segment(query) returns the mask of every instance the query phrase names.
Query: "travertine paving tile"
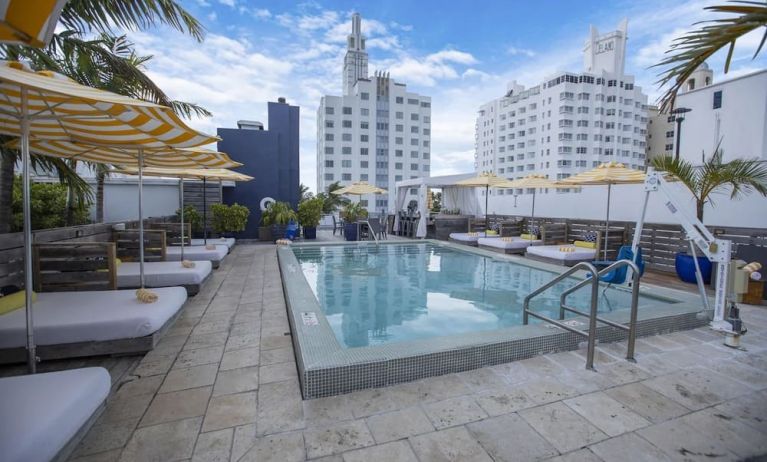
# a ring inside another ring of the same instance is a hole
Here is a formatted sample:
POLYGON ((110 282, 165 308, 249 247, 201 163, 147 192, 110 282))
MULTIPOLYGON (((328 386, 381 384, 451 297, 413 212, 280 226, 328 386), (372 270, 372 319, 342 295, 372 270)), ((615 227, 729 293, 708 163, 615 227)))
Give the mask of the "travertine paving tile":
POLYGON ((258 389, 259 379, 259 367, 251 367, 220 371, 217 376, 213 390, 213 395, 218 396, 226 394, 239 393, 258 389))
POLYGON ((338 454, 348 450, 361 448, 375 444, 375 442, 363 420, 356 420, 356 421, 341 423, 326 427, 314 428, 304 431, 304 436, 308 458, 315 458, 334 454, 338 454))
POLYGON ((465 427, 460 426, 416 436, 409 439, 412 449, 421 461, 479 462, 492 462, 492 459, 465 427))
POLYGON ((558 455, 557 450, 541 436, 526 422, 518 415, 514 413, 484 420, 467 425, 469 430, 493 459, 498 462, 521 462, 539 460, 558 455))
POLYGON ((294 353, 292 346, 277 348, 262 351, 260 357, 262 365, 267 365, 288 362, 295 362, 295 358, 294 353))
POLYGON ((651 379, 643 382, 647 386, 676 401, 689 409, 698 410, 721 402, 749 391, 749 387, 728 379, 712 371, 701 368, 694 368, 651 379))
POLYGON ((125 462, 161 461, 187 459, 192 456, 194 447, 202 421, 202 417, 171 422, 148 427, 139 428, 133 435, 121 454, 120 461, 125 462))
POLYGON ((218 346, 181 351, 178 356, 173 366, 173 369, 179 369, 214 363, 219 363, 223 354, 223 345, 218 346))
POLYGON ((610 436, 615 436, 641 428, 651 423, 629 408, 602 392, 596 392, 565 400, 564 403, 606 434, 610 436))
POLYGON ((303 413, 303 406, 298 384, 294 382, 276 382, 261 385, 258 391, 258 426, 257 431, 259 435, 263 435, 292 430, 302 429, 305 425, 303 413))
POLYGON ((201 416, 205 414, 211 393, 211 386, 160 394, 155 397, 141 421, 140 426, 148 426, 175 420, 201 416))
POLYGON ((73 457, 78 457, 90 455, 118 448, 122 448, 128 441, 131 437, 136 425, 134 422, 118 422, 120 423, 98 425, 94 425, 79 444, 73 453, 73 457))
POLYGON ((571 451, 602 440, 608 438, 605 434, 563 403, 558 402, 542 406, 523 410, 518 413, 540 434, 550 443, 562 453, 571 451))
POLYGON ((487 415, 476 403, 470 396, 453 398, 424 405, 425 411, 429 418, 437 429, 442 429, 453 426, 461 425, 485 418, 487 415))
POLYGON ((294 379, 297 379, 298 375, 295 362, 285 362, 283 363, 279 363, 267 365, 262 365, 259 369, 259 379, 261 383, 267 383, 276 382, 294 379))
POLYGON ((485 390, 475 395, 474 398, 481 408, 490 416, 496 416, 513 412, 530 407, 532 407, 536 405, 531 398, 516 386, 504 386, 506 387, 493 388, 485 390))
POLYGON ((200 434, 197 440, 193 453, 192 462, 229 462, 230 456, 233 433, 233 429, 229 428, 227 429, 200 434))
POLYGON ((235 350, 225 352, 221 360, 219 368, 222 371, 254 366, 259 366, 259 347, 249 347, 251 348, 246 348, 235 350))
POLYGON ((322 426, 341 421, 354 419, 351 408, 348 403, 346 395, 334 396, 303 401, 303 411, 307 426, 322 426))
POLYGON ((603 460, 608 461, 618 460, 629 462, 662 462, 671 460, 667 455, 644 439, 633 433, 626 433, 624 434, 592 445, 588 448, 603 460))
POLYGON ((186 389, 213 385, 215 381, 218 369, 218 364, 209 364, 183 369, 171 370, 167 375, 165 380, 158 393, 164 393, 186 389))
POLYGON ((680 420, 702 434, 718 441, 723 446, 742 459, 759 456, 767 454, 767 436, 743 422, 734 419, 732 415, 728 415, 711 409, 707 409, 684 416, 680 420))
POLYGON ((252 423, 256 421, 257 412, 256 397, 256 392, 247 392, 245 393, 233 394, 218 396, 211 398, 205 417, 202 431, 210 431, 252 423))
POLYGON ((627 406, 646 419, 654 423, 658 423, 690 412, 690 410, 641 383, 633 383, 606 390, 605 394, 627 406))
POLYGON ((367 425, 371 432, 376 442, 383 443, 434 431, 434 427, 422 410, 418 407, 411 407, 401 410, 372 416, 367 419, 367 425))
POLYGON ((637 431, 640 436, 661 450, 671 459, 680 461, 699 460, 714 460, 723 461, 738 460, 739 458, 718 441, 701 434, 696 430, 678 419, 674 419, 652 426, 637 431))
POLYGON ((602 462, 604 461, 587 448, 573 451, 547 460, 547 462, 602 462))
POLYGON ((397 441, 376 446, 350 451, 343 454, 343 458, 344 462, 388 462, 392 461, 407 462, 418 462, 418 461, 409 444, 405 441, 397 441))
POLYGON ((397 406, 391 398, 390 388, 380 388, 378 389, 370 389, 353 392, 347 395, 349 405, 355 418, 359 418, 390 411, 397 409, 397 406))
POLYGON ((252 447, 240 460, 242 462, 297 462, 304 461, 306 457, 306 453, 303 435, 301 432, 293 432, 267 436, 257 439, 252 447))

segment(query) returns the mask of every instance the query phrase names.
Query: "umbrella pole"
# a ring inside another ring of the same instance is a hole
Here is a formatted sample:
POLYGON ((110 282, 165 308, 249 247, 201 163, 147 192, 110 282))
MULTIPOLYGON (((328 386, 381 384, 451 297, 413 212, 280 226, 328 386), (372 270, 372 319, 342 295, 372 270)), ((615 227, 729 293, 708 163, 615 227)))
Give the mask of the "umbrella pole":
POLYGON ((204 224, 204 245, 207 246, 207 236, 208 228, 207 230, 208 225, 207 220, 207 182, 206 177, 203 177, 203 202, 204 224))
POLYGON ((139 201, 138 206, 139 230, 139 252, 140 274, 140 288, 144 288, 145 283, 144 266, 144 235, 143 212, 143 148, 138 148, 138 197, 139 201))
POLYGON ((36 348, 34 340, 34 329, 32 307, 33 274, 32 269, 32 247, 30 181, 29 124, 28 107, 28 95, 26 87, 21 87, 21 150, 23 166, 23 179, 22 183, 23 195, 23 219, 24 253, 25 304, 27 336, 26 342, 27 352, 28 370, 30 374, 36 373, 36 348))
POLYGON ((608 183, 607 205, 606 216, 606 223, 604 241, 605 241, 604 246, 604 258, 607 262, 608 258, 607 254, 608 250, 609 225, 611 190, 611 183, 608 183))
POLYGON ((181 219, 181 260, 184 261, 184 246, 185 242, 184 221, 184 181, 183 177, 179 177, 179 182, 180 207, 181 213, 180 212, 181 219))
POLYGON ((529 233, 532 234, 532 228, 534 225, 534 221, 535 201, 537 189, 538 188, 535 188, 533 194, 532 202, 531 219, 531 229, 528 230, 529 233))
POLYGON ((485 210, 486 218, 486 223, 485 236, 487 236, 487 232, 489 227, 489 220, 488 203, 489 189, 489 185, 486 185, 486 206, 485 210))

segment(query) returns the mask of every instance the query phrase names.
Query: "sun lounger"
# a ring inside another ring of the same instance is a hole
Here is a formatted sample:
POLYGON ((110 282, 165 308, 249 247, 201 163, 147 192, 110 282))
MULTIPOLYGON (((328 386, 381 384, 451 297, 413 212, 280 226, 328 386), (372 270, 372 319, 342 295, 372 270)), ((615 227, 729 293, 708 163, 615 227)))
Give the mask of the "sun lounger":
MULTIPOLYGON (((236 244, 236 238, 208 238, 207 241, 208 244, 222 245, 226 245, 230 250, 236 244)), ((191 239, 191 246, 205 246, 204 239, 193 238, 195 239, 191 239)))
MULTIPOLYGON (((186 290, 182 286, 152 289, 159 297, 155 303, 144 304, 138 301, 134 290, 118 290, 75 292, 39 292, 33 307, 37 355, 43 359, 144 352, 151 350, 156 344, 159 338, 174 321, 187 298, 186 290)), ((0 316, 0 363, 21 361, 25 360, 26 328, 25 309, 19 309, 0 316)))
POLYGON ((52 460, 65 460, 85 434, 102 410, 111 386, 111 379, 105 368, 93 367, 55 372, 4 378, 0 380, 0 458, 6 462, 46 462, 52 460))
POLYGON ((495 235, 486 236, 486 232, 473 232, 471 233, 450 233, 449 237, 449 241, 454 242, 461 244, 473 246, 477 246, 479 238, 496 239, 501 236, 495 235))
MULTIPOLYGON (((229 250, 226 245, 215 245, 215 249, 210 250, 205 247, 207 246, 194 246, 184 247, 184 259, 194 261, 211 261, 213 268, 218 268, 221 262, 226 256, 229 250)), ((172 246, 166 248, 166 261, 181 261, 181 246, 172 246)))
POLYGON ((588 248, 578 247, 569 243, 568 245, 551 245, 530 247, 526 249, 526 256, 538 260, 560 264, 560 265, 571 266, 583 261, 591 261, 595 259, 597 250, 593 248, 588 248))
MULTIPOLYGON (((212 271, 212 265, 210 261, 195 261, 195 266, 191 268, 183 267, 180 261, 167 261, 165 262, 150 262, 144 264, 145 282, 145 287, 153 288, 179 286, 184 287, 189 295, 194 295, 198 293, 204 281, 208 278, 212 271)), ((136 288, 140 286, 139 262, 124 262, 117 266, 117 284, 120 289, 136 288)))
POLYGON ((496 238, 478 238, 478 247, 484 249, 507 254, 523 254, 527 248, 531 246, 537 246, 542 245, 543 241, 539 239, 526 239, 518 236, 512 238, 508 237, 496 238))

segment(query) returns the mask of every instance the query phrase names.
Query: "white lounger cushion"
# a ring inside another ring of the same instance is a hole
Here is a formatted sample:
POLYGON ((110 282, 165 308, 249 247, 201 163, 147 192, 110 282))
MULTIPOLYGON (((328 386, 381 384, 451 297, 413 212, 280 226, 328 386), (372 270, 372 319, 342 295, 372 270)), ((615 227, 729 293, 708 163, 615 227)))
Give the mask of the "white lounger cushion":
MULTIPOLYGON (((228 247, 225 245, 215 245, 215 250, 209 250, 204 246, 188 246, 184 247, 184 259, 195 261, 221 261, 228 253, 228 247)), ((166 261, 181 261, 181 246, 170 246, 166 248, 166 261)))
POLYGON ((549 245, 545 246, 541 246, 531 247, 527 249, 527 253, 538 256, 552 259, 565 261, 576 260, 586 260, 593 259, 596 255, 596 250, 568 245, 549 245), (560 247, 568 247, 576 249, 572 252, 565 252, 559 251, 560 247))
POLYGON ((490 236, 486 237, 484 232, 480 232, 475 235, 471 235, 468 233, 450 233, 449 238, 457 241, 468 242, 477 242, 479 238, 485 238, 489 239, 498 238, 498 235, 494 236, 490 236))
MULTIPOLYGON (((102 341, 143 337, 152 334, 158 330, 180 310, 187 298, 187 293, 183 286, 151 289, 158 295, 158 301, 146 305, 136 299, 135 290, 92 291, 84 292, 49 292, 39 293, 33 306, 35 341, 38 345, 51 345, 95 341, 102 341)), ((0 348, 12 348, 26 346, 26 320, 24 308, 0 316, 0 348)))
POLYGON ((542 240, 527 240, 517 237, 516 237, 511 241, 506 241, 502 239, 492 238, 482 238, 478 239, 478 245, 492 247, 502 249, 519 249, 526 248, 530 246, 537 246, 542 244, 542 240))
POLYGON ((106 369, 98 367, 86 368, 5 378, 0 379, 0 456, 4 462, 46 462, 54 458, 88 421, 107 397, 111 386, 111 379, 106 369))
MULTIPOLYGON (((185 285, 200 285, 212 271, 212 265, 210 261, 196 261, 194 268, 186 268, 178 261, 167 261, 163 262, 145 262, 145 287, 167 287, 185 285)), ((140 264, 136 262, 125 262, 118 265, 117 278, 117 283, 120 288, 140 286, 140 264)))
MULTIPOLYGON (((225 245, 231 249, 235 244, 235 238, 208 238, 207 242, 208 244, 225 245)), ((204 239, 200 239, 194 238, 196 239, 191 239, 191 246, 204 246, 204 239)))

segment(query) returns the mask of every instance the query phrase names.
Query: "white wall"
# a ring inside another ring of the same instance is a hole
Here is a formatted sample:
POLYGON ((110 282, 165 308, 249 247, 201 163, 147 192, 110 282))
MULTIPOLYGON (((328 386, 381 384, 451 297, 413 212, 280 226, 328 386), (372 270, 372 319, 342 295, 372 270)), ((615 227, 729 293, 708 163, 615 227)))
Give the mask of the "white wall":
MULTIPOLYGON (((536 216, 604 220, 606 211, 607 186, 590 186, 582 188, 582 193, 540 193, 536 195, 536 216)), ((767 228, 767 200, 753 193, 741 200, 731 200, 726 193, 714 196, 715 207, 707 206, 704 215, 704 224, 708 226, 727 226, 767 228)), ((626 221, 636 221, 640 214, 644 193, 642 185, 621 185, 612 187, 610 214, 611 220, 626 221)), ((489 201, 489 213, 522 215, 530 216, 532 198, 531 194, 517 196, 517 208, 514 207, 514 198, 510 195, 499 196, 491 194, 489 201)), ((676 223, 665 207, 665 196, 659 192, 653 192, 651 196, 645 221, 653 223, 676 223)), ((695 212, 695 206, 691 195, 682 184, 674 184, 673 187, 680 202, 685 202, 687 211, 693 217, 695 212)), ((484 208, 484 197, 480 195, 481 208, 484 208)))
MULTIPOLYGON (((138 185, 134 179, 108 179, 105 185, 104 202, 104 221, 111 222, 134 220, 138 218, 138 185)), ((179 207, 179 201, 178 180, 171 180, 145 179, 143 189, 143 214, 144 218, 173 215, 179 207)), ((95 218, 95 209, 92 214, 95 218)))

